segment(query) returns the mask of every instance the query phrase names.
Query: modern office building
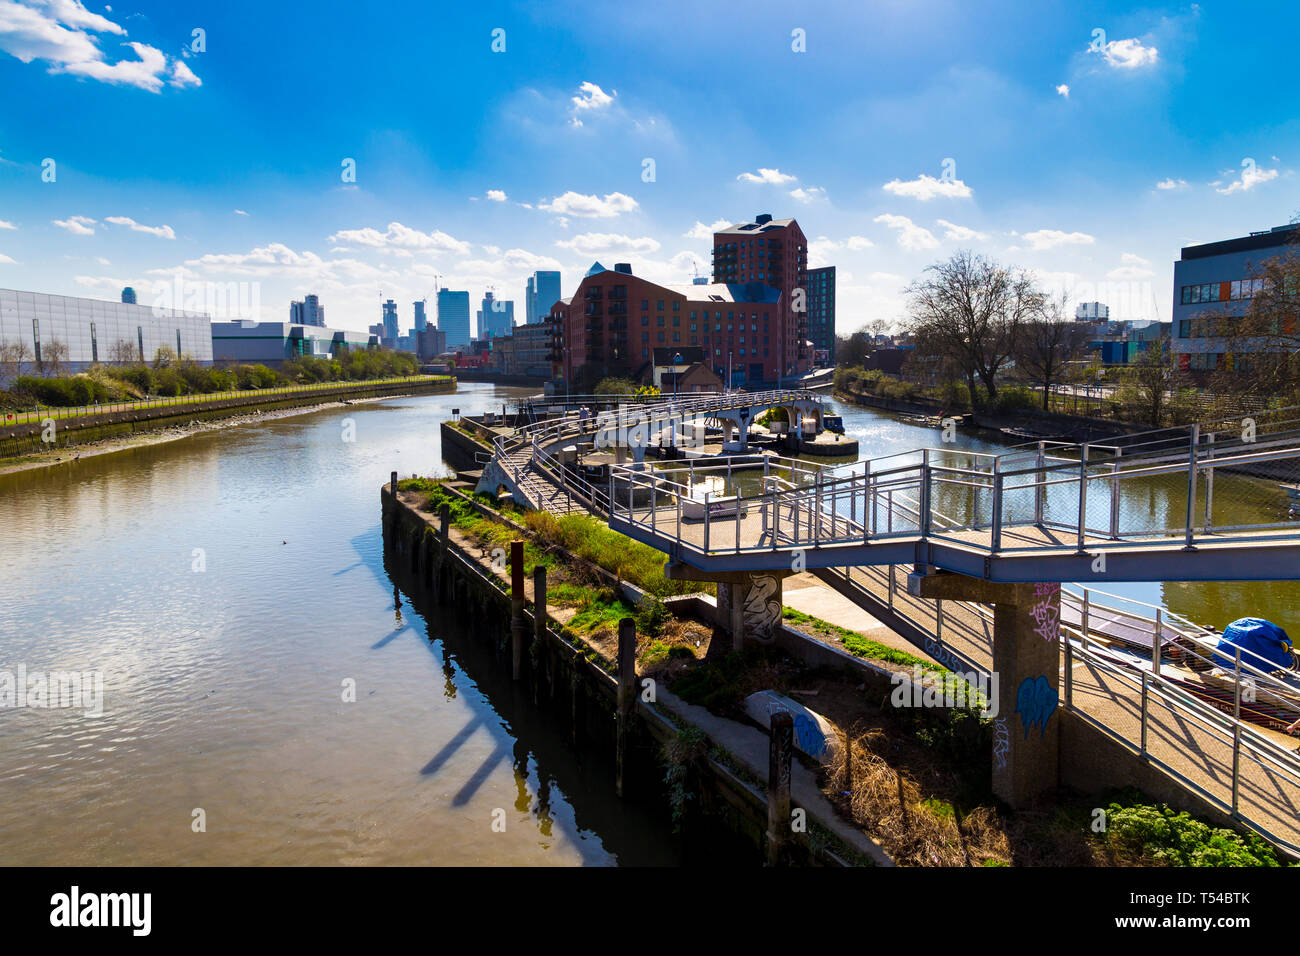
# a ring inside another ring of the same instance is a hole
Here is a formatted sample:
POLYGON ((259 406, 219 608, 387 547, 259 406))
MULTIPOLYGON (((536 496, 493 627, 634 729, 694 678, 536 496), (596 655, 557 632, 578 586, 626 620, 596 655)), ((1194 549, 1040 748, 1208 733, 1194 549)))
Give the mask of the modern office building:
POLYGON ((413 330, 416 334, 427 329, 427 319, 425 310, 426 306, 426 300, 418 300, 413 302, 414 314, 414 326, 413 330))
POLYGON ((291 324, 300 324, 324 327, 325 322, 324 309, 320 306, 318 296, 314 294, 309 294, 301 301, 291 301, 289 320, 291 324))
POLYGON ((1254 274, 1261 262, 1284 255, 1290 248, 1300 250, 1300 225, 1292 224, 1252 233, 1243 237, 1184 247, 1174 266, 1174 280, 1171 349, 1176 368, 1196 372, 1208 372, 1220 367, 1228 350, 1225 340, 1217 335, 1215 315, 1219 313, 1242 314, 1249 308, 1250 301, 1262 288, 1262 280, 1254 274))
POLYGON ((437 292, 437 328, 446 334, 446 349, 453 350, 466 348, 471 340, 469 291, 457 291, 442 289, 437 292))
POLYGON ((635 276, 629 263, 618 263, 612 271, 595 262, 571 298, 558 300, 551 312, 551 354, 564 380, 574 387, 588 387, 611 374, 639 378, 653 360, 652 349, 699 346, 706 364, 721 378, 736 387, 774 382, 781 363, 779 342, 781 291, 765 282, 659 285, 635 276))
POLYGON ((416 347, 415 351, 419 360, 427 363, 432 362, 440 355, 447 351, 445 333, 426 324, 425 329, 415 331, 416 347))
POLYGON ((383 346, 390 348, 397 348, 400 333, 398 325, 397 307, 394 300, 388 299, 382 304, 383 346))
POLYGON ((345 350, 371 347, 379 345, 378 336, 297 323, 232 321, 211 323, 210 344, 213 359, 218 362, 245 363, 260 363, 275 368, 288 359, 304 356, 330 358, 345 350))
POLYGON ((1091 302, 1081 303, 1076 307, 1075 320, 1082 322, 1106 322, 1109 318, 1109 307, 1101 302, 1091 302))
POLYGON ((137 304, 136 291, 131 287, 124 287, 121 293, 121 303, 126 304, 137 304))
POLYGON ((537 271, 527 280, 526 299, 526 324, 532 325, 544 322, 549 314, 551 306, 561 298, 561 273, 557 271, 537 271))
POLYGON ((513 301, 496 299, 493 292, 488 291, 483 298, 480 309, 477 314, 477 333, 480 338, 495 338, 510 335, 514 325, 513 301))
POLYGON ((836 267, 830 266, 807 271, 806 305, 807 311, 807 336, 815 353, 825 353, 825 364, 834 364, 836 339, 835 328, 836 267))
POLYGON ((207 313, 93 299, 0 289, 0 346, 21 344, 32 373, 47 371, 51 359, 57 359, 64 369, 77 372, 99 363, 120 364, 153 360, 160 349, 166 347, 205 366, 213 361, 210 317, 207 313))
POLYGON ((771 340, 770 348, 774 348, 772 365, 782 376, 808 371, 812 358, 808 341, 807 311, 797 311, 795 289, 807 289, 807 240, 795 219, 774 220, 770 214, 759 214, 754 221, 734 224, 713 234, 713 282, 731 287, 759 282, 779 292, 777 305, 773 311, 774 325, 763 333, 771 340))

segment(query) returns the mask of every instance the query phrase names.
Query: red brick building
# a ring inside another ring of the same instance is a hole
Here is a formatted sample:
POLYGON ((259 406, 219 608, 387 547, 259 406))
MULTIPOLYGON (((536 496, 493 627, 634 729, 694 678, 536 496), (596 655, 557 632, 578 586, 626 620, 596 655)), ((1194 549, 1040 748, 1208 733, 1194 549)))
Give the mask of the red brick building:
POLYGON ((759 214, 754 221, 734 224, 713 234, 713 282, 730 284, 760 282, 779 290, 781 332, 779 338, 783 376, 808 370, 812 357, 808 341, 806 293, 807 289, 807 239, 795 219, 774 220, 770 214, 759 214), (796 290, 803 290, 797 297, 796 290))
POLYGON ((552 357, 559 377, 579 392, 610 376, 640 377, 651 365, 655 348, 698 347, 703 350, 704 363, 725 381, 737 386, 775 382, 784 355, 781 337, 783 304, 780 290, 762 281, 702 284, 660 285, 634 275, 629 264, 620 263, 611 271, 597 263, 587 272, 573 296, 559 301, 551 308, 552 357))

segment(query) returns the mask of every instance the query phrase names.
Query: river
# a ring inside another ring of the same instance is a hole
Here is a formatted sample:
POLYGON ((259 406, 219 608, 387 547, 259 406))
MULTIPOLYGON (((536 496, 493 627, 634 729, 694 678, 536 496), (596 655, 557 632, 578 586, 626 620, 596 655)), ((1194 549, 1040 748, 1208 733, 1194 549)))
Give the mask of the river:
POLYGON ((497 408, 521 390, 465 383, 455 395, 421 396, 329 410, 194 435, 176 441, 0 477, 0 671, 101 671, 104 683, 103 716, 86 716, 82 709, 0 709, 0 860, 7 864, 510 864, 676 864, 690 861, 695 845, 672 837, 659 808, 614 799, 612 768, 592 758, 580 764, 560 733, 513 692, 448 610, 415 607, 394 589, 381 552, 379 488, 391 472, 445 475, 437 424, 456 406, 465 414, 497 408), (344 702, 346 681, 355 682, 355 702, 344 702))

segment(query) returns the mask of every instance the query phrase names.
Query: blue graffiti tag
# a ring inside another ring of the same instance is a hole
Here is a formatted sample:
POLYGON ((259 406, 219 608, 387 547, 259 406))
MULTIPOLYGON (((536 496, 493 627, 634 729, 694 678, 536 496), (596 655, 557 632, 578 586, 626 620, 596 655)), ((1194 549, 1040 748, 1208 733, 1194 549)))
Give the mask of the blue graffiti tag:
POLYGON ((1059 695, 1050 685, 1046 677, 1041 675, 1036 678, 1025 678, 1018 687, 1016 713, 1020 714, 1026 740, 1031 726, 1038 726, 1040 730, 1040 737, 1045 736, 1046 725, 1059 704, 1059 695))
POLYGON ((800 713, 794 715, 794 724, 795 736, 799 747, 811 756, 820 758, 827 751, 827 744, 824 733, 816 721, 804 714, 800 713))

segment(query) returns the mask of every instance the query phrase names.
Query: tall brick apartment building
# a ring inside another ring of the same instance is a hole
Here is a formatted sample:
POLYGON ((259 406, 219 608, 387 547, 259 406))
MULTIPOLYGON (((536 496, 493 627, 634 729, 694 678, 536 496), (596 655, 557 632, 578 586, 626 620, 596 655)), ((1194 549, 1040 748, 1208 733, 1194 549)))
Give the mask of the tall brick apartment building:
POLYGON ((549 318, 552 341, 551 357, 559 376, 575 391, 583 391, 609 375, 640 377, 651 367, 654 348, 699 347, 715 373, 729 385, 755 387, 809 368, 811 354, 806 342, 806 312, 794 311, 795 290, 806 280, 806 239, 794 220, 773 221, 770 216, 759 216, 754 223, 735 225, 714 235, 714 283, 661 285, 634 275, 630 264, 618 263, 612 271, 597 263, 586 273, 574 295, 553 304, 549 318))

